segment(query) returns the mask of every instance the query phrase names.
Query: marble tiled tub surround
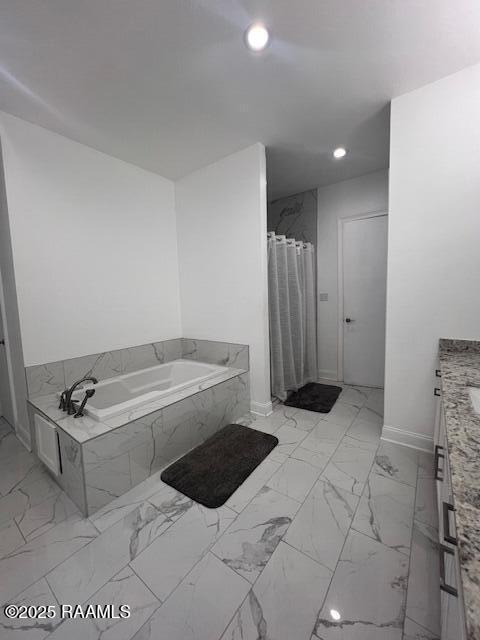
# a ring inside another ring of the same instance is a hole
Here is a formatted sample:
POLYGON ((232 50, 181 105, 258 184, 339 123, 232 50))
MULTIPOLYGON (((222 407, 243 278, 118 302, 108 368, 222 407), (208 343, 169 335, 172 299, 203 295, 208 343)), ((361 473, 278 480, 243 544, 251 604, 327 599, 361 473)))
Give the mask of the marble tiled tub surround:
POLYGON ((61 445, 63 472, 57 480, 83 513, 90 514, 138 484, 163 467, 202 442, 226 424, 234 421, 250 409, 249 374, 241 369, 228 368, 222 375, 156 401, 111 419, 109 424, 96 422, 87 416, 80 418, 67 417, 59 410, 57 396, 45 396, 29 400, 32 412, 40 412, 55 423, 60 434, 60 442, 68 443, 68 456, 64 466, 64 450, 61 445), (69 458, 75 458, 75 464, 71 467, 69 458), (81 449, 74 457, 73 450, 81 449))
POLYGON ((207 340, 200 340, 185 338, 162 341, 123 349, 84 356, 67 360, 26 367, 27 388, 29 397, 35 397, 53 394, 63 390, 78 380, 88 375, 92 375, 100 380, 114 377, 181 358, 198 360, 207 363, 247 370, 249 369, 249 347, 245 345, 207 340))
POLYGON ((468 634, 469 639, 480 638, 480 445, 480 416, 474 412, 468 390, 469 386, 480 387, 480 341, 455 340, 441 339, 439 347, 442 393, 453 491, 460 563, 468 634))
MULTIPOLYGON (((63 469, 57 481, 84 514, 90 514, 138 484, 163 467, 199 444, 227 423, 232 422, 249 410, 248 346, 204 340, 179 339, 28 368, 26 372, 30 393, 37 391, 38 395, 29 397, 30 414, 38 412, 58 426, 63 469), (103 379, 182 358, 223 365, 226 369, 215 377, 98 422, 87 415, 76 419, 59 409, 57 393, 76 380, 87 374, 103 379)), ((35 435, 32 427, 32 438, 35 451, 35 435)))
POLYGON ((220 509, 204 509, 162 482, 157 472, 86 519, 66 507, 71 504, 34 457, 23 449, 8 430, 0 445, 0 460, 16 458, 14 464, 0 486, 0 526, 4 526, 4 548, 0 548, 0 602, 32 604, 64 602, 130 604, 133 612, 129 620, 12 621, 0 616, 0 636, 13 640, 85 640, 192 640, 255 640, 259 638, 283 640, 439 640, 438 551, 433 542, 438 535, 430 524, 435 503, 424 499, 433 485, 433 456, 381 441, 382 391, 346 386, 329 416, 277 405, 269 418, 246 416, 238 421, 277 436, 281 442, 220 509), (332 611, 338 612, 341 620, 332 619, 332 611), (436 589, 429 589, 436 576, 436 589))

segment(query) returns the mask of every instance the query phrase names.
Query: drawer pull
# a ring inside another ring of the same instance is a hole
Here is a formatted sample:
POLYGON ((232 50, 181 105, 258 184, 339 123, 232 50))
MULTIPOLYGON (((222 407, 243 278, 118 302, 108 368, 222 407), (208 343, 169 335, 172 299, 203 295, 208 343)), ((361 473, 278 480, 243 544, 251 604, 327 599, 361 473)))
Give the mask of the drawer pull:
POLYGON ((441 395, 441 393, 440 388, 434 388, 434 395, 438 397, 442 396, 441 395))
POLYGON ((440 574, 440 589, 449 594, 453 596, 458 597, 458 590, 445 582, 445 567, 444 554, 447 553, 450 555, 454 555, 454 551, 448 547, 440 543, 439 548, 440 574))
POLYGON ((436 480, 443 481, 443 475, 441 477, 439 474, 440 470, 443 474, 443 469, 440 469, 439 464, 440 459, 444 459, 445 456, 441 452, 440 454, 440 450, 443 451, 444 449, 442 446, 438 445, 435 446, 434 461, 434 475, 436 480))
POLYGON ((444 501, 443 502, 442 508, 443 510, 443 522, 444 540, 449 543, 455 546, 458 546, 458 542, 456 537, 453 537, 450 533, 450 529, 449 512, 454 512, 455 510, 453 505, 444 501))

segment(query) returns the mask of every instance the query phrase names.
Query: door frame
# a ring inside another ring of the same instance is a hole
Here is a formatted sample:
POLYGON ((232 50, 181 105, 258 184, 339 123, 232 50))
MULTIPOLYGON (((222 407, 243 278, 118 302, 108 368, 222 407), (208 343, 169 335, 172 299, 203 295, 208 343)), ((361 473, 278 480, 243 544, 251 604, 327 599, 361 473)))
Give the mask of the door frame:
POLYGON ((6 313, 6 309, 2 275, 0 271, 0 311, 3 329, 3 336, 5 343, 3 347, 5 351, 7 367, 7 374, 9 386, 9 391, 11 402, 14 424, 10 425, 15 431, 18 420, 17 408, 15 399, 13 370, 12 365, 12 355, 10 349, 10 344, 8 332, 6 313))
POLYGON ((344 347, 344 276, 343 251, 344 224, 348 222, 384 216, 388 216, 388 210, 382 209, 349 216, 338 219, 338 249, 337 254, 338 258, 337 269, 337 359, 337 381, 343 381, 344 365, 343 367, 344 347))

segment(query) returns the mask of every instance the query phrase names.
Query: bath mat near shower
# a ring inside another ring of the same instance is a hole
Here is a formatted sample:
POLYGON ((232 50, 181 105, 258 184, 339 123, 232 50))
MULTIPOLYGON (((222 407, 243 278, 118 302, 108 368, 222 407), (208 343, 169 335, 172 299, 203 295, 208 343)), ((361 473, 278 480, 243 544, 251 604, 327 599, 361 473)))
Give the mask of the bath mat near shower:
POLYGON ((328 413, 332 408, 343 388, 337 386, 320 384, 311 382, 305 385, 297 391, 290 394, 284 404, 288 406, 321 413, 328 413))
POLYGON ((195 501, 209 508, 217 508, 224 504, 230 497, 278 443, 278 439, 273 436, 239 424, 229 424, 164 470, 161 475, 161 480, 183 494, 195 501))

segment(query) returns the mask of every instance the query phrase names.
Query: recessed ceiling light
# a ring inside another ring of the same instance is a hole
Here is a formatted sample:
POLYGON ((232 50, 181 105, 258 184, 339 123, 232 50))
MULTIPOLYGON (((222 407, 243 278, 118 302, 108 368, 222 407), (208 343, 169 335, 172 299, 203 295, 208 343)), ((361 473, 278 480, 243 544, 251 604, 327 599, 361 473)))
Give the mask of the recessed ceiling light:
POLYGON ((268 43, 269 39, 269 34, 267 29, 263 25, 259 23, 255 23, 250 26, 247 30, 245 34, 245 40, 248 48, 254 52, 258 52, 264 50, 268 43))
POLYGON ((333 152, 333 154, 334 158, 339 159, 344 157, 347 153, 346 149, 342 147, 337 147, 333 152))
POLYGON ((333 620, 337 621, 341 619, 341 615, 340 614, 337 610, 333 609, 331 609, 330 612, 330 614, 333 620))

